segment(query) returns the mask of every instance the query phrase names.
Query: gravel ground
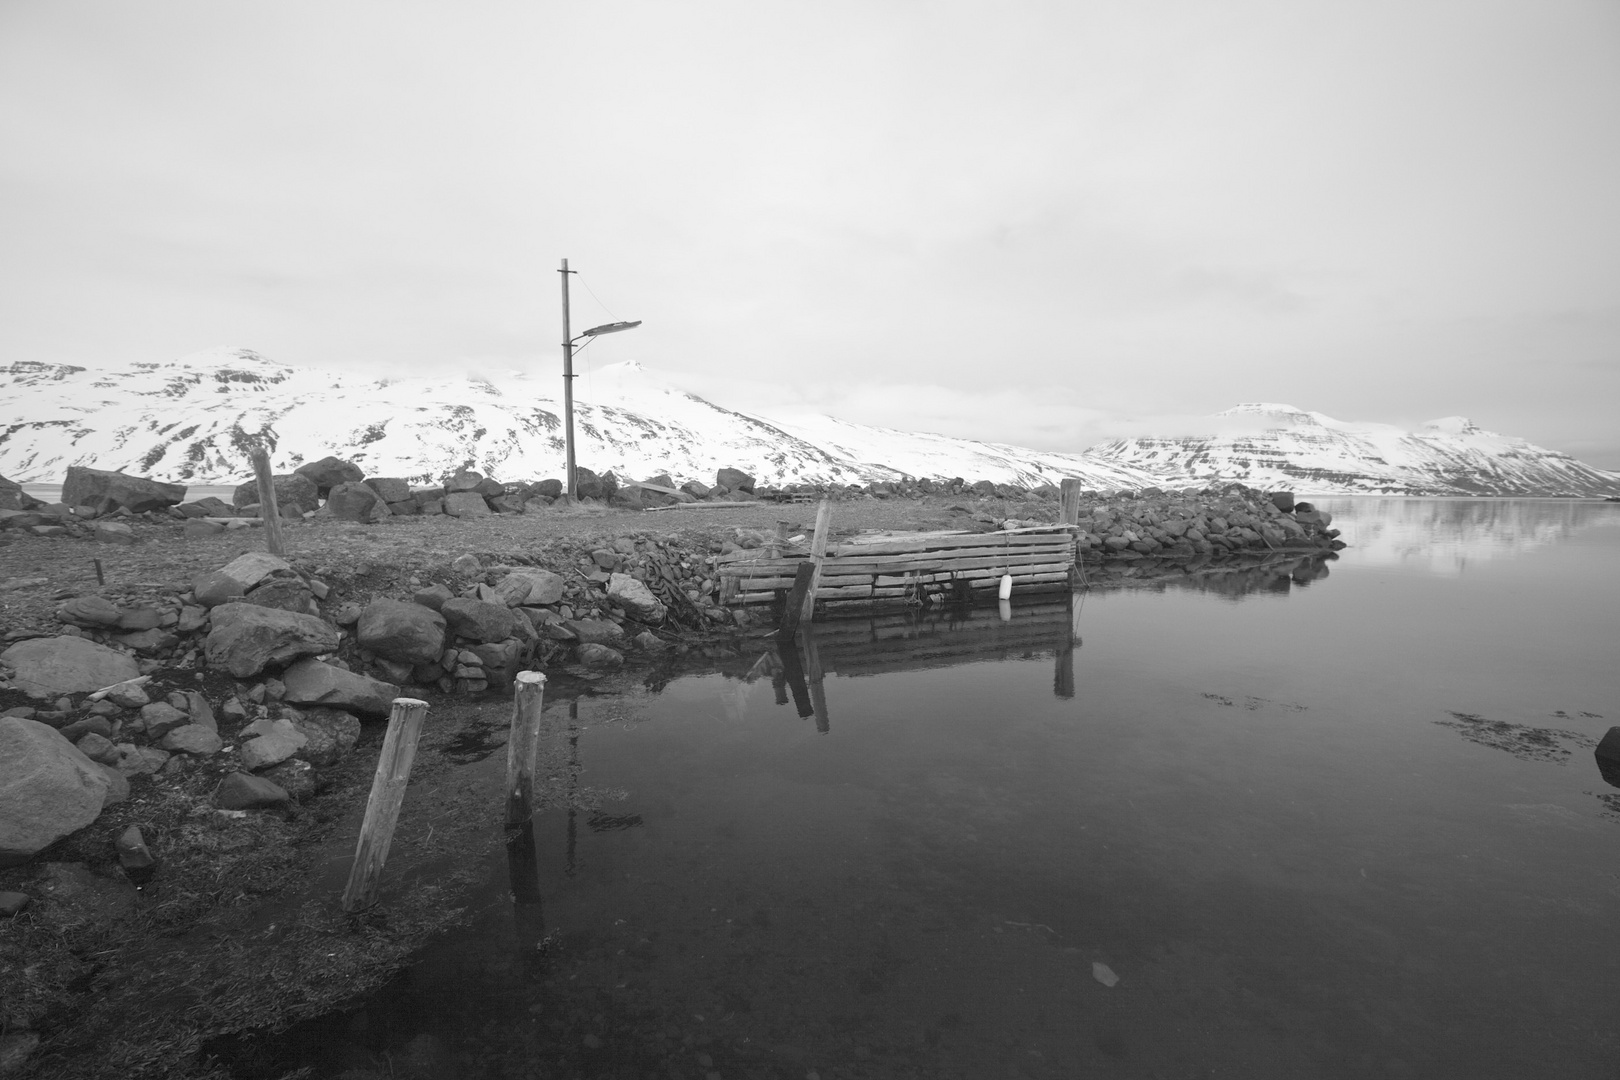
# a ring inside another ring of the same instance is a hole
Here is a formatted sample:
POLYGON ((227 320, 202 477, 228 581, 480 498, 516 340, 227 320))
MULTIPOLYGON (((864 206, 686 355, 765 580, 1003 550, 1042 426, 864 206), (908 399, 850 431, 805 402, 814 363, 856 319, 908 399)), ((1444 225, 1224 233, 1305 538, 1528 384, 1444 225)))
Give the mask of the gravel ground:
MULTIPOLYGON (((284 527, 287 556, 324 578, 382 585, 400 573, 433 573, 461 554, 472 553, 489 562, 568 563, 577 555, 621 535, 644 535, 677 542, 691 552, 705 554, 749 531, 774 532, 778 520, 788 522, 790 534, 812 529, 817 505, 763 503, 699 509, 674 508, 652 512, 586 507, 527 515, 493 515, 487 518, 397 517, 372 526, 318 519, 284 527)), ((263 550, 264 537, 256 527, 203 538, 183 536, 178 524, 132 520, 139 543, 126 547, 66 537, 40 537, 16 532, 0 534, 12 542, 0 548, 0 631, 54 629, 57 597, 94 591, 125 604, 165 589, 186 590, 193 575, 222 566, 244 550, 263 550), (99 560, 106 584, 98 586, 95 561, 99 560)), ((1055 521, 1058 504, 1046 501, 1012 502, 968 496, 837 500, 832 511, 832 536, 845 537, 866 530, 922 530, 987 527, 972 520, 973 513, 1055 521)))

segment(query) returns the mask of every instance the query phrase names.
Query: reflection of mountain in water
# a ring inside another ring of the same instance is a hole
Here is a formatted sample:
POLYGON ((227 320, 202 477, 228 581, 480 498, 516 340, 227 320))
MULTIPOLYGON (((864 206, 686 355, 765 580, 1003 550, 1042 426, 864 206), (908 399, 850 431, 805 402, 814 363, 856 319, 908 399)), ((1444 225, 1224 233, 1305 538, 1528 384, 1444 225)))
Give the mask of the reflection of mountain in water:
POLYGON ((1570 500, 1368 498, 1316 500, 1318 505, 1334 514, 1334 523, 1350 546, 1349 556, 1358 565, 1380 566, 1411 564, 1444 574, 1460 574, 1470 562, 1499 558, 1570 540, 1583 529, 1605 525, 1620 525, 1620 505, 1570 500))

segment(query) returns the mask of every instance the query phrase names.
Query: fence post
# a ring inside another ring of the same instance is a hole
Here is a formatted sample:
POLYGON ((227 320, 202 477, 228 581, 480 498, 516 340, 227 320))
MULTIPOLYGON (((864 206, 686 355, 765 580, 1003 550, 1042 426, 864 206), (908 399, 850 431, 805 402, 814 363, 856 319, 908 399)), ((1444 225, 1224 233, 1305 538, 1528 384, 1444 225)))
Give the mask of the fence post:
POLYGON ((513 713, 508 743, 506 788, 505 824, 509 827, 520 826, 530 820, 534 811, 534 782, 546 676, 541 672, 525 671, 516 674, 513 713))
POLYGON ((393 701, 389 722, 357 844, 355 860, 342 900, 343 911, 351 913, 374 904, 381 876, 401 808, 421 729, 428 710, 428 702, 410 698, 398 698, 393 701))
POLYGON ((255 475, 260 503, 260 516, 263 524, 269 554, 280 556, 285 554, 281 528, 281 520, 267 452, 262 445, 255 445, 250 453, 255 475))

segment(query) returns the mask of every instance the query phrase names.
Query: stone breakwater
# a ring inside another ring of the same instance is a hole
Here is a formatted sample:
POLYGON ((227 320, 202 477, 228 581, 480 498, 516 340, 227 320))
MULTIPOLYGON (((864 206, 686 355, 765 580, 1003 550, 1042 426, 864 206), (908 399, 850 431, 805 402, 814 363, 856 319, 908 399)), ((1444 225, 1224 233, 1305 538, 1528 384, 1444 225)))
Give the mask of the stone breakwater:
POLYGON ((1093 495, 1082 503, 1076 547, 1083 561, 1166 559, 1206 562, 1241 553, 1310 550, 1338 551, 1345 547, 1338 530, 1331 527, 1332 515, 1307 503, 1296 503, 1291 493, 1263 493, 1237 483, 1217 489, 1193 493, 1150 492, 1136 497, 1105 497, 1093 495))

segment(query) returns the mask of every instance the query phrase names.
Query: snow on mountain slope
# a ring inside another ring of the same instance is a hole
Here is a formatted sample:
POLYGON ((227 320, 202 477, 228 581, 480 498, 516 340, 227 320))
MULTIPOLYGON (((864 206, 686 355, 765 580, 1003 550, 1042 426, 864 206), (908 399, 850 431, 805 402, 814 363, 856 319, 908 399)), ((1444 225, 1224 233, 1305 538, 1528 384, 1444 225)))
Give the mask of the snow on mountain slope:
POLYGON ((779 423, 782 428, 841 455, 879 465, 912 476, 961 477, 970 481, 984 479, 1032 487, 1070 477, 1085 478, 1090 486, 1103 489, 1148 487, 1160 482, 1142 471, 1081 455, 1039 451, 1010 445, 980 442, 927 433, 916 433, 860 425, 821 415, 808 420, 779 423))
MULTIPOLYGON (((370 475, 393 475, 428 483, 465 466, 506 480, 560 477, 564 461, 562 411, 554 375, 377 379, 353 374, 287 367, 244 349, 218 349, 166 364, 138 364, 111 371, 18 362, 0 371, 0 474, 20 482, 58 482, 69 465, 82 464, 198 484, 235 482, 252 475, 245 451, 251 438, 264 434, 277 472, 331 454, 357 463, 370 475)), ((583 466, 636 479, 667 472, 677 480, 712 481, 718 467, 737 467, 772 485, 800 482, 864 482, 926 475, 1027 483, 1080 475, 1099 488, 1151 486, 1154 479, 1129 467, 934 436, 915 436, 830 422, 844 438, 842 444, 713 404, 659 379, 632 363, 605 367, 576 382, 576 459, 583 466), (884 459, 862 456, 865 447, 882 447, 884 459)))
POLYGON ((1272 403, 1247 403, 1218 414, 1211 426, 1240 429, 1202 437, 1122 439, 1089 448, 1086 457, 1144 469, 1172 484, 1204 483, 1213 480, 1238 480, 1255 487, 1326 493, 1461 495, 1563 495, 1586 496, 1620 494, 1620 478, 1577 461, 1571 456, 1481 429, 1465 417, 1446 417, 1409 431, 1387 424, 1342 422, 1322 414, 1272 403))

